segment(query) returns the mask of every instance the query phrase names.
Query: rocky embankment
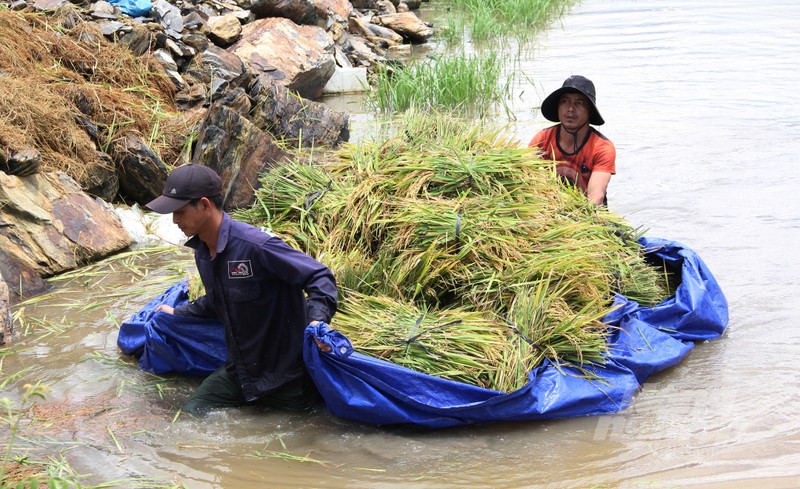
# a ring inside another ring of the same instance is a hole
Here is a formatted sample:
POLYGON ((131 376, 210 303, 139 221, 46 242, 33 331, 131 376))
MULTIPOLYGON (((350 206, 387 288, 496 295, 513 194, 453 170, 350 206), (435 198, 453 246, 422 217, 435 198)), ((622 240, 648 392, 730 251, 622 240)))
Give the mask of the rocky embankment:
POLYGON ((411 0, 201 0, 194 1, 132 0, 73 2, 66 0, 0 0, 0 30, 8 48, 15 38, 23 45, 27 37, 41 51, 21 47, 0 57, 0 127, 0 344, 10 339, 9 306, 48 288, 44 278, 82 265, 129 247, 132 239, 114 212, 113 203, 144 204, 159 194, 170 167, 191 160, 211 166, 223 176, 226 210, 251 205, 258 174, 284 161, 298 147, 333 147, 348 139, 348 117, 316 101, 323 95, 364 86, 373 71, 387 65, 387 61, 431 37, 434 31, 413 12, 421 3, 411 0), (78 63, 58 49, 59 39, 74 39, 75 46, 122 46, 164 82, 159 89, 165 96, 165 110, 183 121, 173 143, 154 145, 135 116, 124 124, 111 123, 99 115, 108 104, 93 92, 74 91, 69 88, 94 83, 101 64, 83 52, 78 63), (40 70, 48 90, 60 83, 67 98, 54 102, 28 80, 40 70), (48 41, 32 40, 36 30, 29 18, 48 17, 48 41), (38 118, 42 127, 37 137, 25 137, 38 118), (38 60, 59 66, 58 72, 32 64, 38 60), (35 112, 22 101, 41 98, 35 112), (61 124, 71 126, 71 131, 61 131, 61 124))

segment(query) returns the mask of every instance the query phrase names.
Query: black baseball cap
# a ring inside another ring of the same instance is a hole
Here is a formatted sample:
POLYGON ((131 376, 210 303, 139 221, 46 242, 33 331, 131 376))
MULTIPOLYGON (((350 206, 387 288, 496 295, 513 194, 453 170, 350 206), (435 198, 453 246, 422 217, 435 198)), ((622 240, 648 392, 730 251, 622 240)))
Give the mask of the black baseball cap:
POLYGON ((160 214, 169 214, 179 209, 191 201, 203 197, 214 197, 221 194, 221 180, 218 174, 211 168, 200 164, 185 164, 173 170, 166 179, 162 195, 147 203, 146 207, 160 214))

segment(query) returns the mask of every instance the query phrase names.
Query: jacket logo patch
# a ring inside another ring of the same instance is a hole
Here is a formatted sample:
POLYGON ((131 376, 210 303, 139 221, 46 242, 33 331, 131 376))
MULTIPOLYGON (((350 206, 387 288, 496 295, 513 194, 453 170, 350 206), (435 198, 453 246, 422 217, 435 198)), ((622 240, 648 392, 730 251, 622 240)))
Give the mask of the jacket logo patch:
POLYGON ((247 278, 253 276, 253 272, 251 266, 251 260, 235 260, 231 261, 228 261, 228 279, 247 278))

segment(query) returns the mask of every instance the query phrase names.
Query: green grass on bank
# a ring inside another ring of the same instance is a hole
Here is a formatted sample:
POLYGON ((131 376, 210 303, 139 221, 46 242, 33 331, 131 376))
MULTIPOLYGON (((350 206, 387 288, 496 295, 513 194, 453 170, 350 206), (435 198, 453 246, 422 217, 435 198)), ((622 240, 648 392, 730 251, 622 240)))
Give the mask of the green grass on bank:
POLYGON ((473 111, 477 114, 483 114, 494 105, 501 102, 509 94, 509 85, 501 83, 504 62, 495 54, 490 53, 485 55, 442 57, 414 62, 407 66, 384 70, 378 73, 375 83, 376 87, 369 102, 372 107, 383 112, 401 112, 409 109, 432 108, 442 110, 473 111))
MULTIPOLYGON (((456 14, 462 13, 466 18, 473 42, 482 42, 494 40, 510 35, 522 41, 527 41, 531 39, 532 35, 566 13, 569 8, 577 4, 578 0, 443 0, 443 3, 454 6, 456 14)), ((458 30, 459 20, 454 20, 448 24, 458 30)))

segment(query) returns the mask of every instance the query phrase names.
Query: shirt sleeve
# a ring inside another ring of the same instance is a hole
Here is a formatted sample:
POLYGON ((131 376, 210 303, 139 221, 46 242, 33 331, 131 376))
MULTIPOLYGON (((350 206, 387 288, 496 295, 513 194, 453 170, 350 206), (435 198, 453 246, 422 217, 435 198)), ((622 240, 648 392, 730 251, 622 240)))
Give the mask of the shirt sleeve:
POLYGON ((180 305, 174 309, 174 313, 181 316, 202 317, 212 318, 217 316, 212 306, 209 298, 205 295, 197 298, 195 301, 180 305))
POLYGON ((336 311, 337 305, 338 292, 334 276, 330 269, 306 254, 289 246, 277 237, 271 237, 262 246, 266 258, 264 266, 272 273, 287 283, 301 287, 307 295, 309 321, 322 321, 329 323, 336 311))
POLYGON ((614 144, 609 140, 606 139, 601 141, 601 143, 596 150, 592 171, 607 172, 612 174, 616 173, 615 161, 616 157, 616 152, 614 144))

